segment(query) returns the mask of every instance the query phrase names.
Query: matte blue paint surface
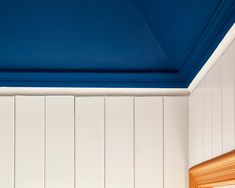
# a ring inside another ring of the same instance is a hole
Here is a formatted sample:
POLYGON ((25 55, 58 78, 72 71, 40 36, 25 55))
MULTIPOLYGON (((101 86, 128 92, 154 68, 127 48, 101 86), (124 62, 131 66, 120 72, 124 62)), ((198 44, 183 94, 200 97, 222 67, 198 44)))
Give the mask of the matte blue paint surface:
POLYGON ((178 1, 172 0, 163 1, 157 0, 57 0, 12 0, 4 1, 0 0, 0 86, 71 87, 149 87, 153 88, 160 87, 174 87, 178 88, 187 87, 191 81, 206 61, 235 20, 235 0, 196 0, 182 0, 178 1))

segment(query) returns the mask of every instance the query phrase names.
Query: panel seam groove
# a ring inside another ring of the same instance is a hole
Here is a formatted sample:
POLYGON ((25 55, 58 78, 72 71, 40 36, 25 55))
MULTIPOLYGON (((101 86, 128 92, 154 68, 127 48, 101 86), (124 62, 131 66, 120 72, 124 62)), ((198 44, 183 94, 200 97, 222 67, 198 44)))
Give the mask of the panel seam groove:
POLYGON ((104 170, 103 168, 104 172, 103 170, 104 180, 103 179, 104 183, 103 181, 104 185, 104 188, 106 188, 106 96, 104 96, 104 103, 103 101, 104 109, 104 115, 103 113, 104 119, 104 138, 103 142, 104 140, 104 147, 103 145, 104 152, 103 150, 104 154, 104 170))
POLYGON ((136 151, 135 146, 136 148, 135 143, 135 96, 133 96, 133 186, 134 188, 136 187, 135 182, 136 184, 135 179, 136 177, 134 176, 136 175, 135 173, 136 165, 135 167, 136 163, 135 158, 136 151))
POLYGON ((74 117, 74 123, 73 121, 74 125, 74 136, 73 134, 74 138, 73 137, 74 141, 73 139, 74 145, 74 149, 73 147, 74 151, 74 157, 73 155, 74 159, 74 188, 76 188, 76 182, 77 184, 76 179, 76 162, 77 164, 76 159, 76 98, 77 97, 73 96, 74 106, 74 115, 73 119, 74 117))
MULTIPOLYGON (((202 140, 202 159, 199 159, 199 163, 203 162, 205 158, 205 154, 204 150, 205 146, 205 140, 204 136, 205 136, 204 130, 205 128, 204 124, 205 122, 204 118, 205 116, 203 112, 203 110, 200 111, 201 115, 200 118, 201 116, 200 124, 201 124, 202 140)), ((204 107, 205 89, 206 88, 203 88, 203 89, 200 94, 202 95, 200 96, 199 94, 200 99, 199 97, 201 105, 202 106, 204 107)))
POLYGON ((213 131, 214 133, 213 123, 212 108, 212 89, 210 86, 210 117, 211 121, 210 119, 211 123, 211 148, 210 152, 211 150, 210 157, 211 158, 213 158, 213 146, 214 148, 213 139, 213 131))
MULTIPOLYGON (((233 100, 233 107, 234 113, 233 114, 234 126, 233 129, 234 127, 233 133, 234 131, 234 141, 232 142, 234 142, 233 146, 234 144, 233 148, 235 149, 235 100, 233 100)), ((235 50, 234 39, 231 44, 232 46, 233 44, 233 51, 232 49, 233 55, 233 60, 232 58, 233 66, 233 70, 235 70, 234 67, 235 69, 235 50)), ((235 86, 235 77, 233 74, 233 86, 235 86)), ((235 94, 235 87, 233 87, 233 94, 235 94)), ((234 71, 233 73, 235 74, 234 71)))
POLYGON ((165 108, 164 106, 165 104, 165 98, 163 95, 162 100, 162 136, 163 134, 162 139, 162 143, 163 149, 162 147, 163 155, 162 153, 163 157, 163 160, 162 158, 163 162, 163 168, 162 166, 163 172, 163 188, 165 188, 165 134, 164 136, 165 132, 164 128, 165 126, 165 110, 164 112, 165 108))
POLYGON ((44 152, 43 161, 44 159, 43 164, 44 162, 43 167, 43 174, 44 172, 43 179, 43 187, 46 188, 46 96, 43 97, 43 102, 44 108, 43 106, 44 110, 44 126, 43 124, 44 128, 43 126, 44 130, 44 136, 43 140, 44 144, 43 143, 44 149, 43 147, 44 152))
POLYGON ((221 90, 220 88, 221 92, 221 97, 220 95, 221 99, 220 101, 221 103, 221 139, 222 137, 221 142, 221 149, 222 149, 221 153, 223 153, 224 149, 224 142, 223 129, 224 125, 223 120, 224 120, 223 113, 224 115, 223 108, 223 88, 222 90, 223 86, 223 82, 221 82, 221 90))
POLYGON ((14 96, 13 99, 13 119, 14 117, 13 122, 13 140, 14 138, 13 143, 13 188, 17 187, 16 186, 16 180, 15 182, 16 178, 15 179, 16 175, 16 171, 15 173, 16 169, 16 96, 14 96))

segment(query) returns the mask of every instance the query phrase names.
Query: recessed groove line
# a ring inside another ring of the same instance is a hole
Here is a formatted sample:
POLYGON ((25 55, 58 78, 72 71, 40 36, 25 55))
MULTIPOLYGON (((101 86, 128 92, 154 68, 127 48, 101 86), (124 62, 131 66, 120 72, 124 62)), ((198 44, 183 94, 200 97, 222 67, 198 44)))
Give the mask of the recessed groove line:
POLYGON ((77 165, 76 158, 76 98, 77 97, 73 96, 74 106, 74 115, 73 119, 74 117, 74 123, 73 121, 74 125, 74 130, 73 130, 74 132, 74 136, 73 134, 74 138, 74 157, 73 155, 74 159, 74 188, 76 188, 76 163, 77 165))
POLYGON ((221 97, 220 95, 221 99, 220 101, 221 105, 221 149, 222 149, 221 153, 223 153, 224 149, 224 145, 223 130, 223 125, 224 127, 223 122, 223 118, 224 120, 223 115, 224 114, 223 107, 223 88, 222 90, 223 86, 223 82, 221 80, 221 89, 220 87, 221 93, 221 97))
POLYGON ((43 170, 43 174, 44 172, 43 177, 43 184, 44 188, 46 188, 46 96, 43 96, 44 108, 43 106, 44 110, 44 128, 43 126, 44 130, 44 133, 43 138, 44 136, 43 140, 44 144, 43 152, 44 150, 43 163, 44 163, 43 166, 44 164, 43 170))
POLYGON ((134 188, 136 187, 135 184, 136 183, 135 180, 136 176, 135 178, 136 172, 135 174, 136 170, 136 165, 135 167, 136 163, 135 157, 136 153, 136 149, 135 142, 136 142, 135 135, 135 96, 133 96, 133 186, 134 188))
POLYGON ((16 96, 13 96, 13 119, 14 117, 13 122, 13 140, 14 138, 13 143, 13 187, 15 188, 16 186, 16 171, 15 173, 16 169, 16 96))
MULTIPOLYGON (((202 149, 201 147, 202 151, 202 155, 201 158, 203 159, 199 159, 199 163, 202 163, 200 162, 204 161, 205 157, 204 158, 205 154, 204 150, 205 146, 205 142, 204 135, 205 135, 204 130, 204 114, 202 110, 199 112, 201 112, 200 121, 201 128, 202 138, 202 149)), ((205 92, 201 93, 201 92, 199 93, 203 95, 199 95, 200 99, 200 105, 203 106, 204 106, 204 96, 205 98, 204 93, 205 92)))
POLYGON ((103 145, 104 149, 103 147, 104 151, 103 151, 104 153, 104 167, 103 171, 104 175, 103 173, 104 177, 104 180, 103 185, 104 183, 104 188, 106 188, 106 96, 103 96, 103 103, 104 107, 103 111, 104 109, 103 113, 104 111, 103 117, 104 115, 104 147, 103 145))
POLYGON ((212 107, 212 89, 210 86, 210 114, 211 128, 211 151, 210 158, 213 158, 213 144, 214 146, 213 141, 213 131, 214 133, 213 128, 213 122, 212 107))
POLYGON ((162 100, 162 119, 163 117, 162 122, 162 136, 163 134, 162 139, 163 144, 162 142, 163 149, 162 147, 163 155, 162 153, 163 159, 162 158, 163 162, 163 168, 162 166, 163 172, 163 183, 162 181, 163 185, 163 188, 165 187, 165 158, 164 160, 165 156, 165 152, 164 154, 165 150, 165 138, 164 133, 165 135, 165 128, 164 130, 165 124, 165 119, 164 121, 165 111, 164 113, 165 107, 164 108, 165 102, 165 98, 163 95, 162 100))

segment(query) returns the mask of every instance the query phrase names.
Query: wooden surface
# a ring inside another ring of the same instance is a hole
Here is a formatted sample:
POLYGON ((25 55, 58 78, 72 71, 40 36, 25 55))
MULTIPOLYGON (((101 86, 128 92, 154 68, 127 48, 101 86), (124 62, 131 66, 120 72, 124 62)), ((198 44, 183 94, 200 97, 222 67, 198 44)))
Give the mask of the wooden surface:
POLYGON ((190 188, 201 188, 199 187, 207 188, 221 186, 230 185, 235 184, 235 150, 232 151, 216 158, 207 161, 195 166, 195 167, 191 168, 189 172, 190 182, 190 188))

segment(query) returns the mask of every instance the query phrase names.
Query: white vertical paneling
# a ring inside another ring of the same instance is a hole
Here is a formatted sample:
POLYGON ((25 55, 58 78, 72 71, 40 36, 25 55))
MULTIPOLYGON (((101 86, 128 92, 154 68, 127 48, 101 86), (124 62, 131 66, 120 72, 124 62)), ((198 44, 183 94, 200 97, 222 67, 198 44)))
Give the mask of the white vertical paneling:
POLYGON ((107 97, 105 104, 105 188, 133 188, 134 184, 134 171, 133 160, 134 156, 133 139, 133 97, 107 97))
POLYGON ((5 188, 14 188, 14 136, 14 97, 3 96, 1 97, 0 98, 0 187, 5 188))
POLYGON ((202 114, 203 122, 202 120, 203 126, 203 161, 208 160, 212 158, 212 124, 211 101, 211 87, 212 77, 211 73, 208 73, 206 78, 202 81, 202 114))
POLYGON ((74 188, 74 97, 70 96, 47 96, 46 99, 46 169, 45 173, 46 183, 45 181, 46 188, 74 188))
POLYGON ((195 165, 196 163, 196 142, 197 140, 195 132, 196 126, 195 118, 194 116, 196 112, 196 110, 195 106, 196 106, 195 98, 196 96, 194 91, 189 97, 189 124, 188 137, 189 147, 188 151, 189 157, 189 167, 191 167, 195 165), (192 149, 193 148, 195 149, 192 149))
POLYGON ((141 188, 145 187, 150 188, 157 188, 155 187, 162 188, 163 186, 163 104, 162 97, 136 97, 135 100, 135 188, 141 188))
MULTIPOLYGON (((165 97, 166 104, 164 108, 163 97, 135 97, 110 97, 76 97, 76 105, 73 96, 16 96, 15 120, 14 116, 14 97, 0 97, 0 153, 0 171, 1 187, 12 188, 75 188, 91 188, 95 187, 102 188, 139 188, 146 187, 150 188, 163 187, 165 182, 165 187, 185 187, 187 158, 186 154, 187 142, 186 134, 187 112, 187 97, 165 97), (172 171, 172 167, 177 171, 177 175, 172 171), (165 132, 162 124, 165 120, 165 132), (14 165, 14 153, 16 157, 14 165)), ((197 104, 195 112, 199 112, 197 104)), ((198 94, 196 99, 195 105, 198 101, 198 94)), ((198 146, 197 141, 194 146, 198 146)))
POLYGON ((187 162, 188 160, 188 101, 188 97, 164 97, 164 188, 186 188, 188 184, 187 180, 188 166, 187 162))
POLYGON ((233 100, 234 104, 233 108, 234 112, 233 114, 234 118, 233 116, 234 124, 234 128, 233 126, 234 130, 234 142, 233 149, 235 149, 235 38, 232 43, 232 49, 233 57, 232 55, 233 61, 232 59, 233 63, 232 62, 233 66, 233 93, 234 97, 233 99, 234 101, 233 100))
POLYGON ((222 63, 221 65, 220 58, 215 66, 213 67, 211 71, 212 78, 211 87, 211 106, 212 126, 212 153, 213 157, 216 157, 222 154, 222 92, 222 82, 221 73, 222 75, 221 68, 222 63))
POLYGON ((15 128, 15 188, 43 188, 44 182, 44 120, 44 97, 38 96, 16 96, 15 101, 15 123, 16 121, 15 128))
POLYGON ((235 69, 235 42, 233 42, 219 59, 211 70, 207 74, 190 96, 189 109, 190 113, 189 116, 190 121, 189 124, 189 129, 190 149, 189 154, 190 166, 194 165, 201 162, 228 152, 235 148, 235 123, 234 119, 235 107, 235 69), (204 154, 204 159, 201 161, 201 153, 204 154), (201 124, 203 124, 203 130, 201 130, 201 124), (203 152, 201 150, 203 147, 203 152))
POLYGON ((202 108, 203 104, 203 92, 202 83, 200 83, 198 87, 194 90, 193 94, 191 94, 190 98, 190 106, 189 110, 190 116, 189 114, 190 122, 190 128, 189 132, 190 140, 190 149, 194 147, 194 151, 190 152, 190 165, 193 165, 201 163, 203 160, 203 131, 203 112, 202 108), (193 158, 192 156, 193 154, 193 158))
POLYGON ((203 112, 202 108, 203 104, 203 94, 202 83, 200 83, 196 91, 195 92, 195 114, 193 115, 194 117, 195 125, 195 129, 194 129, 196 136, 196 164, 203 162, 203 155, 204 157, 203 150, 203 137, 204 139, 203 132, 204 134, 203 127, 203 112))
POLYGON ((104 188, 104 97, 76 97, 76 129, 75 127, 76 133, 76 188, 104 188))
POLYGON ((230 45, 230 46, 226 51, 222 57, 221 60, 223 65, 222 66, 222 107, 223 137, 223 152, 227 152, 232 150, 234 147, 234 132, 235 134, 234 127, 234 77, 234 57, 233 59, 234 53, 234 45, 230 45))

